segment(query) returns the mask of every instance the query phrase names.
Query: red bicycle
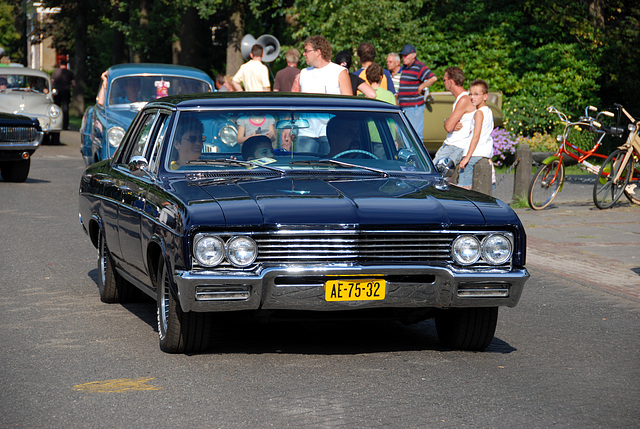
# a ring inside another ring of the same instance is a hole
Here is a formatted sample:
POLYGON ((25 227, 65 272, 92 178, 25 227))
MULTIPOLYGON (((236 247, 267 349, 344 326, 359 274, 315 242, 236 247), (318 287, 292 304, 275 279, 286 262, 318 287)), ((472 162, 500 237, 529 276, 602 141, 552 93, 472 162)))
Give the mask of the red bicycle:
POLYGON ((555 107, 549 106, 547 112, 557 114, 564 126, 563 134, 557 137, 560 144, 558 151, 553 155, 544 160, 529 186, 528 199, 529 206, 536 211, 548 207, 561 190, 565 179, 563 157, 567 156, 575 160, 593 174, 598 174, 599 168, 586 160, 593 156, 606 159, 606 155, 596 153, 605 135, 611 132, 611 128, 601 129, 601 124, 598 120, 602 114, 614 118, 614 114, 608 111, 599 111, 595 106, 586 106, 585 115, 576 122, 571 122, 565 113, 558 111, 555 107), (595 133, 599 134, 599 138, 591 149, 587 151, 581 149, 568 141, 569 132, 573 127, 586 128, 595 133), (591 117, 589 112, 598 112, 595 117, 591 117))

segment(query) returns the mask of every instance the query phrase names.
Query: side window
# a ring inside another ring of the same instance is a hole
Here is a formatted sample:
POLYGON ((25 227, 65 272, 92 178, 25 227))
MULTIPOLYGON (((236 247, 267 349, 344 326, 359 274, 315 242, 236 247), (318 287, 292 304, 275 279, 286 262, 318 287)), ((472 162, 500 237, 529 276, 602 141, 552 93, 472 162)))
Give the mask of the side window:
POLYGON ((169 122, 169 115, 164 114, 160 114, 157 124, 156 128, 158 131, 154 143, 152 144, 151 153, 148 159, 149 163, 149 167, 150 171, 155 172, 159 164, 159 155, 163 146, 169 122))
POLYGON ((147 145, 157 112, 153 112, 144 116, 141 120, 136 123, 136 133, 131 140, 127 141, 128 147, 123 148, 123 153, 120 159, 122 162, 127 163, 135 156, 145 156, 147 145))

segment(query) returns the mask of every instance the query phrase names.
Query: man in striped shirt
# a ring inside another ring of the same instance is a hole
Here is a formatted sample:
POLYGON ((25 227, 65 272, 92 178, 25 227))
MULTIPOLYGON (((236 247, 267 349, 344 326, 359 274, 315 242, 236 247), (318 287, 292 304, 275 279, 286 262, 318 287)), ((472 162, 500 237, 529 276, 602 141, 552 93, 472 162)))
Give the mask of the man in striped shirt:
POLYGON ((422 138, 423 134, 424 122, 425 99, 423 91, 435 82, 437 78, 426 65, 416 59, 417 53, 415 47, 410 44, 406 44, 400 53, 404 65, 400 79, 400 84, 398 92, 398 100, 399 106, 403 109, 418 135, 422 138))

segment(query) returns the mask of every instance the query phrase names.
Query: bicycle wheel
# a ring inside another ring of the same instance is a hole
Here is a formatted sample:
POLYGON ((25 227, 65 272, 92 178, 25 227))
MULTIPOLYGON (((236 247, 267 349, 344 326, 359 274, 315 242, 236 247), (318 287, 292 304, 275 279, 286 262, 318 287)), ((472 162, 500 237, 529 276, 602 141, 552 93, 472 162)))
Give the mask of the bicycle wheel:
POLYGON ((633 203, 640 206, 640 164, 634 162, 634 168, 631 177, 629 181, 625 187, 624 193, 627 198, 633 203))
POLYGON ((602 165, 600 169, 593 188, 593 199, 596 206, 600 209, 604 209, 612 207, 623 193, 626 185, 629 180, 631 173, 631 169, 628 165, 622 166, 625 169, 619 173, 626 151, 622 150, 617 150, 612 152, 602 165), (614 183, 611 179, 615 176, 620 176, 614 183))
POLYGON ((535 210, 540 210, 546 208, 553 200, 559 191, 564 180, 564 164, 559 160, 555 160, 541 167, 536 174, 530 185, 528 195, 528 202, 530 207, 535 210))

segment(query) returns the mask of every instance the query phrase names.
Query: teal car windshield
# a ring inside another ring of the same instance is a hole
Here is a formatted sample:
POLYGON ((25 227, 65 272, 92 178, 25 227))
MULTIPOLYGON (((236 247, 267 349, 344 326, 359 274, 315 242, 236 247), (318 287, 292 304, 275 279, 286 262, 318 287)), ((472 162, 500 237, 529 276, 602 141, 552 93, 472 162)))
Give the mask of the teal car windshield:
POLYGON ((109 91, 109 105, 126 104, 155 101, 157 99, 168 96, 195 93, 210 92, 210 87, 208 83, 204 81, 196 79, 177 76, 152 76, 137 75, 133 76, 125 76, 114 79, 111 84, 109 91))
POLYGON ((186 111, 180 112, 170 139, 171 143, 165 159, 166 170, 187 172, 266 167, 282 170, 323 169, 339 169, 352 168, 408 173, 434 173, 434 168, 426 153, 407 126, 398 112, 362 111, 332 111, 250 110, 241 111, 186 111))

